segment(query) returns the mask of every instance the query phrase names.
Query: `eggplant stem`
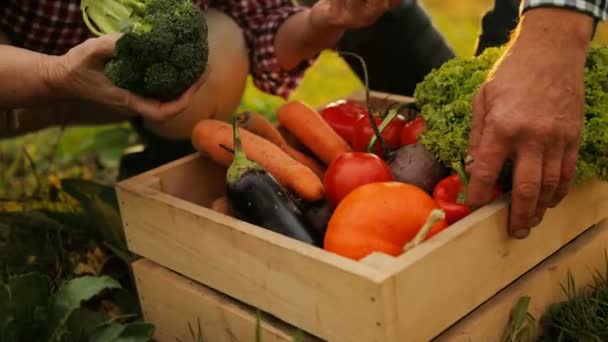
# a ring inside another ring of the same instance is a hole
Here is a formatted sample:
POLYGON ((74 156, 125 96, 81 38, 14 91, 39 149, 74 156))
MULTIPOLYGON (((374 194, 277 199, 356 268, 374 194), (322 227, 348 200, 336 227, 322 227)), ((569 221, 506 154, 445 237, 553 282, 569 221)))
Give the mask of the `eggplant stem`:
POLYGON ((429 215, 426 221, 415 237, 403 247, 403 251, 406 252, 412 249, 417 246, 425 240, 434 225, 441 220, 445 219, 445 212, 440 209, 433 209, 429 215))
POLYGON ((243 112, 236 115, 236 120, 239 127, 246 128, 251 124, 251 113, 247 111, 248 112, 243 112))
POLYGON ((377 139, 380 143, 382 152, 385 157, 389 156, 390 151, 385 141, 382 137, 374 119, 374 116, 371 105, 369 90, 369 80, 366 63, 363 58, 359 55, 355 53, 342 51, 337 51, 340 55, 351 56, 357 59, 361 63, 363 71, 365 85, 366 105, 368 113, 368 118, 373 131, 377 139))
MULTIPOLYGON (((244 173, 250 170, 261 169, 260 165, 253 161, 248 159, 244 151, 240 137, 240 130, 237 124, 237 119, 235 114, 232 119, 233 141, 233 159, 227 170, 226 175, 227 183, 234 183, 241 178, 244 173)), ((222 148, 226 149, 227 148, 219 144, 222 148)))

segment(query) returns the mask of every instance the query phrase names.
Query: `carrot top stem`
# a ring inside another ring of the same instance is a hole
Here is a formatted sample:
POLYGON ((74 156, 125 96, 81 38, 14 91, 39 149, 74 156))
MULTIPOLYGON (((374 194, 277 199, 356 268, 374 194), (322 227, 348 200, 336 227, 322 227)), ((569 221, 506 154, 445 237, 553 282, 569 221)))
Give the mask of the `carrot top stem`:
POLYGON ((339 54, 355 57, 361 63, 363 71, 364 76, 365 88, 366 101, 367 111, 368 118, 373 131, 376 138, 380 143, 383 155, 388 156, 390 152, 389 148, 385 141, 382 137, 378 127, 374 119, 374 113, 372 109, 369 91, 369 81, 367 69, 366 64, 363 58, 356 53, 340 51, 339 54))
POLYGON ((445 219, 445 212, 440 209, 433 209, 429 215, 426 221, 415 237, 403 247, 403 251, 406 252, 410 250, 418 245, 425 240, 434 225, 439 221, 445 219))

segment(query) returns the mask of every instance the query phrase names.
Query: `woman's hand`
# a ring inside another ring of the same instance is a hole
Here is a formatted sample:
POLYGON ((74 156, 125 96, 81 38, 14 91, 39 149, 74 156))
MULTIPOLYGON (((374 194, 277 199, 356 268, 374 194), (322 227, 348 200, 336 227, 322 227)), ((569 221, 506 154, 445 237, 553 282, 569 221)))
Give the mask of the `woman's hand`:
POLYGON ((114 56, 114 49, 116 41, 121 37, 119 33, 90 39, 76 46, 62 56, 50 59, 47 66, 49 85, 59 93, 69 97, 93 102, 113 108, 126 115, 140 115, 147 119, 155 121, 162 121, 172 118, 187 108, 193 95, 197 92, 206 79, 209 68, 202 77, 179 98, 170 102, 163 102, 153 99, 141 97, 127 90, 115 86, 106 76, 103 71, 104 66, 107 60, 114 56))
POLYGON ((313 27, 325 27, 343 29, 353 29, 365 27, 372 25, 380 16, 399 3, 399 0, 319 0, 311 9, 311 19, 313 27))

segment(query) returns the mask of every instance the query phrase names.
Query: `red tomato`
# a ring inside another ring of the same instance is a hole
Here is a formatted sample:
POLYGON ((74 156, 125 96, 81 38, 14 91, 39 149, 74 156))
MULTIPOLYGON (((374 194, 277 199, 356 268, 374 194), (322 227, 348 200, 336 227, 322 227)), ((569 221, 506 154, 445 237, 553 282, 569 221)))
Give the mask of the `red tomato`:
POLYGON ((367 116, 367 110, 363 105, 347 100, 341 100, 329 104, 319 112, 324 119, 347 143, 351 144, 355 122, 360 116, 367 116))
MULTIPOLYGON (((367 152, 367 147, 371 139, 374 135, 374 133, 367 116, 357 118, 355 125, 352 146, 355 151, 367 152)), ((406 121, 401 116, 397 116, 392 120, 382 132, 382 136, 389 148, 397 148, 401 145, 400 138, 402 129, 406 121)), ((377 155, 382 156, 381 146, 378 140, 374 145, 374 151, 377 155)), ((378 127, 382 121, 381 117, 375 116, 375 120, 378 127)))
POLYGON ((388 166, 381 158, 374 154, 359 152, 349 152, 341 155, 332 162, 326 171, 324 177, 324 188, 328 202, 334 207, 349 193, 356 188, 362 185, 375 182, 393 181, 394 178, 388 166))
POLYGON ((422 133, 426 126, 424 121, 421 116, 417 116, 417 117, 404 125, 401 132, 401 145, 406 145, 413 144, 417 143, 418 137, 422 133))

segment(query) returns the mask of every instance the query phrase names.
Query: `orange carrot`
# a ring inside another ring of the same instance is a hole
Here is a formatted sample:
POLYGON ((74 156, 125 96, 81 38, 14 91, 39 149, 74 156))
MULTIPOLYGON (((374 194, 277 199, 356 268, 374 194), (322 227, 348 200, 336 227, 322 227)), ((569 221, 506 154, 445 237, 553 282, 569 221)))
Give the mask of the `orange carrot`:
MULTIPOLYGON (((309 168, 294 159, 280 148, 269 141, 242 128, 240 132, 244 151, 248 158, 258 163, 277 179, 279 183, 303 199, 309 201, 317 201, 324 197, 322 180, 309 168)), ((233 149, 233 132, 232 125, 226 122, 212 119, 206 119, 198 122, 192 132, 192 144, 197 151, 227 168, 233 160, 233 155, 222 146, 233 149)))
POLYGON ((310 150, 303 144, 292 134, 283 126, 279 123, 277 123, 276 126, 277 129, 283 137, 288 144, 293 148, 303 153, 308 156, 310 156, 314 158, 316 158, 310 150))
POLYGON ((297 161, 309 167, 321 179, 323 179, 325 168, 316 161, 290 146, 275 126, 267 119, 258 113, 254 112, 243 112, 238 117, 238 123, 240 127, 244 128, 253 133, 258 135, 276 145, 297 161))
POLYGON ((221 196, 213 201, 210 208, 220 213, 230 216, 232 216, 232 214, 230 206, 228 200, 226 196, 221 196))
POLYGON ((305 145, 321 160, 328 165, 341 154, 352 151, 352 149, 344 139, 337 134, 318 112, 303 102, 295 100, 284 104, 278 109, 277 114, 280 123, 287 129, 300 141, 305 145))

